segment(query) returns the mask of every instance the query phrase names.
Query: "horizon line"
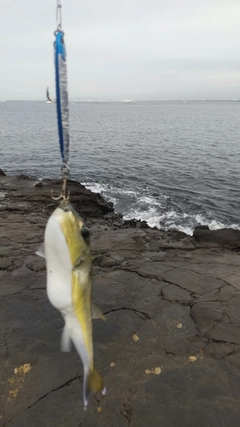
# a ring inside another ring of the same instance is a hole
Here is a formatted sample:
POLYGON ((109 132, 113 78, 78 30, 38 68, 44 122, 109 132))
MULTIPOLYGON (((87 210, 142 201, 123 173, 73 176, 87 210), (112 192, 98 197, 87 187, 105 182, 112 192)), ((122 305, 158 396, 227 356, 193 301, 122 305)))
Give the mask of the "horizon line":
MULTIPOLYGON (((188 99, 134 99, 97 99, 99 98, 93 99, 95 98, 89 99, 81 99, 71 98, 70 97, 69 102, 87 102, 85 103, 94 102, 119 102, 124 103, 145 102, 191 102, 195 101, 202 102, 210 101, 208 102, 217 101, 221 102, 224 101, 240 101, 240 98, 204 98, 196 99, 198 98, 188 99)), ((3 102, 43 102, 47 103, 47 100, 39 99, 9 99, 5 98, 7 99, 0 99, 0 103, 3 102)))

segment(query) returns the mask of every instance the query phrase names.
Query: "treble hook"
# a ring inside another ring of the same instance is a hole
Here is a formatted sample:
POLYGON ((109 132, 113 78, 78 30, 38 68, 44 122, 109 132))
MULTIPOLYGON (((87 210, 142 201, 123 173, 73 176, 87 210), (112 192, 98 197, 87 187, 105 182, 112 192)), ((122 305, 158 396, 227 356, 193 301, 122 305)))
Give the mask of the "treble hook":
POLYGON ((66 175, 63 179, 63 181, 62 190, 60 195, 56 197, 53 196, 53 190, 51 190, 51 198, 55 201, 57 201, 63 198, 64 202, 68 202, 70 198, 70 191, 67 192, 66 187, 67 179, 66 175))
POLYGON ((69 166, 65 163, 63 163, 61 170, 62 171, 63 181, 62 190, 60 195, 56 197, 53 196, 53 190, 51 190, 51 195, 52 199, 57 201, 58 200, 62 199, 66 202, 68 202, 70 197, 70 191, 67 192, 66 186, 69 172, 70 170, 69 166))

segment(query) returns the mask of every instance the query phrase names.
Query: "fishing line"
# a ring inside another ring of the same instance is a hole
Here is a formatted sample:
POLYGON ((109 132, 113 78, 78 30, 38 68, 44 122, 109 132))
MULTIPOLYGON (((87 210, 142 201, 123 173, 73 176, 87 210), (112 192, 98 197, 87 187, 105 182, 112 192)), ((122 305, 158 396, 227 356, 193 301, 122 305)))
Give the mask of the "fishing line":
POLYGON ((69 160, 69 111, 68 94, 67 75, 66 50, 64 40, 64 33, 62 29, 62 9, 61 0, 57 0, 57 8, 56 12, 57 28, 54 33, 55 37, 54 48, 55 75, 56 89, 56 100, 57 118, 59 141, 62 162, 61 173, 63 181, 62 191, 59 197, 51 197, 55 200, 58 200, 62 198, 65 200, 69 200, 69 192, 67 196, 66 186, 69 173, 68 158, 69 160))

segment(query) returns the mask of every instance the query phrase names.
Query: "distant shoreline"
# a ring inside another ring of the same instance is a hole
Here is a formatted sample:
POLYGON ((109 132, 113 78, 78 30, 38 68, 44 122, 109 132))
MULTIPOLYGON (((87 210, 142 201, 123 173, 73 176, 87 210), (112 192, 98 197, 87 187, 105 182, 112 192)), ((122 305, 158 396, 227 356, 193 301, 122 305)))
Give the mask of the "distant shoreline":
MULTIPOLYGON (((121 100, 115 99, 117 100, 99 99, 86 99, 82 100, 74 99, 69 99, 70 104, 71 103, 121 103, 125 104, 144 103, 185 103, 198 102, 202 103, 206 102, 208 103, 217 102, 221 103, 228 102, 240 102, 240 99, 189 99, 183 100, 179 99, 173 100, 147 100, 142 99, 126 100, 121 100)), ((46 103, 46 100, 40 99, 0 99, 0 103, 7 102, 41 102, 46 103)))

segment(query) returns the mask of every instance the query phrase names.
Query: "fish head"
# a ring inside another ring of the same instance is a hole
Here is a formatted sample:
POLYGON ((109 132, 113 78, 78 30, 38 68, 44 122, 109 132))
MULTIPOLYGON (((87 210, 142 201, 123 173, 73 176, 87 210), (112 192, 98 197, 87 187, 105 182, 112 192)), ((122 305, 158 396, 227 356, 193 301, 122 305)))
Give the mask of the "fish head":
POLYGON ((69 202, 65 201, 61 201, 59 207, 54 211, 53 215, 54 219, 58 221, 65 238, 69 251, 71 260, 73 267, 79 266, 82 262, 86 263, 92 261, 90 245, 90 231, 86 226, 84 222, 69 202))

